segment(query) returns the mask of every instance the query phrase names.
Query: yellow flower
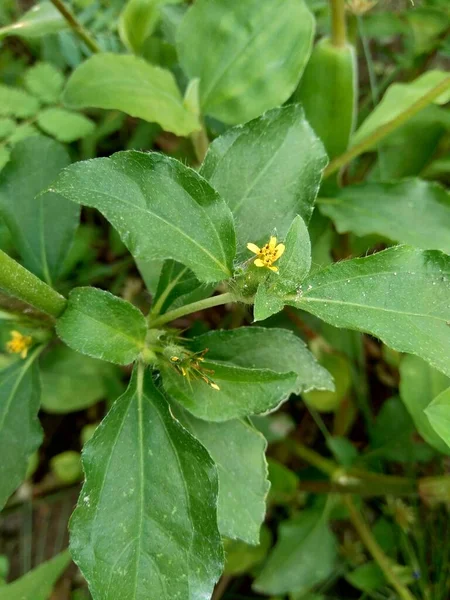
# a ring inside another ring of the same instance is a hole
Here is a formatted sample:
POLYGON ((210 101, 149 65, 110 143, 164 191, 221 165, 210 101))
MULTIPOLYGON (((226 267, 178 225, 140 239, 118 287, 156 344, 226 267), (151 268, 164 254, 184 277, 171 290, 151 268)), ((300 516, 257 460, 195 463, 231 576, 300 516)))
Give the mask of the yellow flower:
POLYGON ((282 256, 285 250, 285 245, 281 243, 277 245, 277 238, 271 235, 269 242, 267 243, 261 248, 252 243, 247 243, 247 249, 257 255, 257 257, 254 261, 254 264, 258 267, 266 267, 275 272, 277 272, 278 268, 272 265, 282 256))
POLYGON ((26 358, 29 349, 32 343, 32 337, 24 335, 17 331, 13 330, 11 333, 11 339, 6 345, 8 352, 13 353, 20 354, 21 358, 26 358))

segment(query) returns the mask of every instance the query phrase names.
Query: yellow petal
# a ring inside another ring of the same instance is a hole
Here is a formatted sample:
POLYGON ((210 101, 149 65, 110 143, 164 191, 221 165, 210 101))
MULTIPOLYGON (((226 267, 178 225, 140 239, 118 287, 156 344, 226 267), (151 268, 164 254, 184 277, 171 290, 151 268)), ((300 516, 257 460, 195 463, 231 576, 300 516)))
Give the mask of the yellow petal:
POLYGON ((220 391, 220 387, 215 383, 213 382, 209 382, 210 387, 214 389, 215 390, 220 391))
POLYGON ((257 245, 252 243, 248 243, 247 245, 247 249, 256 254, 258 254, 260 253, 260 249, 257 245))
POLYGON ((276 248, 275 251, 276 252, 274 261, 275 260, 278 260, 283 254, 285 250, 285 245, 280 243, 276 248))
POLYGON ((277 238, 273 236, 271 236, 269 242, 269 247, 271 250, 275 249, 277 241, 277 238))
POLYGON ((255 266, 259 267, 263 267, 265 266, 264 262, 260 259, 259 258, 254 261, 255 266))
POLYGON ((278 272, 278 268, 275 266, 270 266, 268 267, 271 271, 275 272, 278 272))

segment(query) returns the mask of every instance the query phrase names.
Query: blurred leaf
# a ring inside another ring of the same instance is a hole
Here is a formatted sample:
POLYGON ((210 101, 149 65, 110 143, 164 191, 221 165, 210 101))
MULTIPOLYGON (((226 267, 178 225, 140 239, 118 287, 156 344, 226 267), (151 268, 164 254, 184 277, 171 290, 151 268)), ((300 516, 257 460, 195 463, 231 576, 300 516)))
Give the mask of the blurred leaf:
POLYGON ((71 348, 83 354, 111 362, 124 365, 129 364, 135 360, 144 347, 147 328, 145 317, 137 308, 130 303, 105 291, 96 288, 82 287, 73 289, 70 293, 65 311, 57 321, 56 328, 59 337, 71 348))
POLYGON ((320 363, 333 377, 335 385, 335 390, 313 390, 303 393, 302 396, 306 403, 320 412, 332 412, 337 410, 342 401, 348 394, 352 384, 352 379, 351 364, 346 356, 334 353, 322 353, 319 358, 320 363))
POLYGON ((293 497, 297 491, 299 483, 299 479, 296 474, 281 463, 273 459, 269 459, 268 464, 270 485, 269 498, 268 500, 269 504, 285 504, 292 500, 293 497))
POLYGON ((425 411, 436 396, 449 387, 450 383, 450 378, 433 368, 416 356, 407 356, 402 359, 400 366, 400 392, 401 398, 411 416, 420 435, 432 446, 437 450, 445 454, 450 455, 450 448, 435 431, 425 413, 425 411))
POLYGON ((68 165, 70 160, 65 148, 58 143, 42 136, 36 136, 17 143, 12 152, 10 161, 0 175, 0 214, 11 231, 13 242, 23 259, 25 266, 49 283, 58 278, 62 270, 64 261, 68 253, 79 218, 80 208, 59 195, 47 192, 40 194, 53 180, 62 168, 68 165))
POLYGON ((48 600, 57 581, 66 569, 71 561, 70 552, 67 550, 48 561, 43 563, 29 572, 19 579, 5 586, 0 587, 0 600, 48 600))
POLYGON ((50 461, 50 469, 52 474, 57 478, 58 482, 62 483, 65 485, 71 485, 79 481, 83 478, 83 472, 80 453, 75 451, 66 451, 52 457, 50 461))
POLYGON ((432 7, 426 6, 418 6, 413 10, 405 11, 405 17, 411 27, 412 33, 412 44, 415 55, 421 55, 433 51, 439 43, 439 37, 445 34, 450 24, 450 16, 447 11, 432 7))
POLYGON ((362 236, 375 233, 391 239, 427 250, 435 249, 450 254, 450 194, 440 185, 417 179, 412 179, 393 183, 364 183, 344 188, 334 199, 320 201, 320 210, 333 220, 339 233, 351 231, 357 235, 362 236))
POLYGON ((13 132, 16 127, 16 123, 13 119, 6 117, 4 118, 0 118, 0 140, 6 138, 13 132))
POLYGON ((57 32, 68 27, 68 25, 66 21, 59 11, 55 8, 51 2, 43 1, 34 6, 29 10, 16 22, 10 25, 0 28, 0 39, 7 36, 12 35, 27 38, 39 38, 48 34, 57 32))
POLYGON ((376 562, 369 562, 363 565, 362 565, 350 573, 345 576, 346 580, 359 590, 366 592, 370 592, 378 589, 387 584, 386 580, 382 571, 376 562))
POLYGON ((12 116, 20 118, 27 118, 35 115, 39 108, 39 103, 37 99, 23 90, 0 84, 0 116, 12 116))
POLYGON ((248 0, 244 2, 237 0, 197 0, 185 16, 178 31, 177 48, 182 68, 190 79, 200 78, 200 97, 202 112, 229 124, 243 123, 260 115, 267 110, 284 103, 294 91, 311 52, 315 26, 313 17, 303 0, 248 0))
POLYGON ((78 139, 85 137, 93 132, 95 128, 95 123, 83 115, 61 108, 54 107, 43 110, 38 114, 37 123, 42 130, 54 137, 61 142, 70 143, 78 139))
POLYGON ((25 86, 29 92, 40 99, 44 103, 49 104, 58 103, 64 83, 64 75, 55 67, 49 63, 41 62, 34 65, 26 71, 24 78, 25 86))
POLYGON ((280 525, 278 541, 253 586, 256 591, 266 594, 282 594, 290 592, 306 592, 325 579, 333 572, 337 555, 337 547, 335 538, 328 527, 326 519, 322 513, 314 509, 304 510, 297 518, 290 521, 285 521, 280 525))
POLYGON ((448 447, 448 453, 450 453, 450 386, 435 397, 425 410, 425 413, 429 420, 433 428, 444 441, 448 447))
POLYGON ((252 546, 241 541, 225 540, 224 547, 226 559, 225 570, 225 575, 236 576, 247 573, 253 568, 264 560, 270 548, 272 540, 272 536, 270 531, 267 527, 263 526, 261 530, 261 538, 260 543, 256 546, 252 546))
POLYGON ((162 68, 151 65, 137 56, 102 53, 93 56, 81 64, 69 78, 63 96, 64 103, 70 108, 82 108, 91 107, 120 110, 132 116, 160 124, 164 129, 181 136, 189 134, 200 127, 197 118, 185 109, 179 89, 171 72, 162 68))
POLYGON ((292 417, 288 413, 282 412, 278 412, 273 414, 259 416, 255 415, 251 417, 251 421, 256 428, 261 432, 269 443, 273 443, 284 439, 295 429, 296 425, 292 417))
MULTIPOLYGON (((0 465, 0 510, 25 477, 30 457, 40 444, 42 439, 42 433, 37 417, 40 399, 40 385, 38 369, 35 360, 35 352, 25 360, 19 359, 10 366, 0 371, 0 454, 1 458, 0 465)), ((11 596, 4 595, 5 599, 11 600, 11 596)), ((0 599, 2 593, 0 587, 0 599)))
POLYGON ((162 258, 171 258, 191 268, 199 279, 205 282, 216 282, 231 276, 233 259, 235 252, 234 227, 231 214, 224 202, 205 180, 196 173, 179 162, 161 154, 130 151, 117 153, 108 158, 103 158, 77 163, 64 170, 50 188, 76 203, 97 208, 111 222, 134 257, 146 260, 162 258))
POLYGON ((144 373, 136 368, 127 392, 119 398, 84 449, 83 458, 86 479, 77 508, 71 520, 71 552, 88 582, 93 596, 101 598, 132 598, 136 600, 148 600, 150 589, 152 598, 163 600, 209 598, 223 567, 221 541, 216 522, 216 509, 218 489, 216 469, 206 450, 172 417, 165 399, 155 387, 150 372, 144 373))
POLYGON ((222 536, 234 539, 240 539, 250 544, 259 545, 260 529, 265 517, 266 499, 269 488, 267 477, 267 465, 265 457, 266 441, 260 433, 245 421, 233 420, 222 423, 206 422, 195 418, 186 411, 176 407, 175 414, 187 430, 202 443, 215 463, 218 471, 219 480, 218 519, 219 530, 222 536))

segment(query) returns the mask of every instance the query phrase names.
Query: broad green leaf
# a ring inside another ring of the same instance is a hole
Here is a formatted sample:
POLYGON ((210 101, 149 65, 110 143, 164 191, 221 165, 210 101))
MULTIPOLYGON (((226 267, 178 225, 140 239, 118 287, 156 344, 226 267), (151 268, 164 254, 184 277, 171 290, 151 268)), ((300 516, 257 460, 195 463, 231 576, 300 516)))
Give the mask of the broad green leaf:
POLYGON ((13 119, 6 117, 4 118, 0 118, 0 140, 1 140, 8 137, 14 131, 16 127, 16 123, 13 119))
MULTIPOLYGON (((449 77, 447 72, 436 70, 431 70, 426 72, 415 80, 408 83, 396 83, 391 85, 387 90, 381 101, 365 120, 356 132, 352 139, 352 145, 356 144, 371 134, 385 124, 391 121, 406 110, 424 95, 440 83, 449 77)), ((435 100, 435 104, 446 104, 450 99, 450 92, 448 89, 435 100)))
POLYGON ((51 64, 42 62, 36 64, 27 70, 24 76, 24 80, 25 86, 30 93, 38 97, 44 103, 49 104, 58 103, 59 99, 64 83, 64 75, 55 67, 51 64))
POLYGON ((137 56, 102 53, 93 56, 79 66, 68 80, 63 97, 64 103, 70 108, 83 108, 90 107, 120 110, 132 116, 160 124, 165 129, 181 136, 189 134, 200 127, 197 118, 184 107, 181 94, 171 72, 156 66, 151 65, 137 56))
POLYGON ((240 539, 250 544, 258 545, 260 541, 260 529, 265 517, 266 505, 266 498, 270 485, 267 478, 267 465, 265 454, 267 443, 262 434, 245 421, 233 420, 221 423, 206 422, 195 418, 186 411, 177 408, 174 413, 188 431, 202 443, 217 466, 219 481, 218 514, 218 524, 221 535, 228 538, 240 539))
POLYGON ((229 124, 238 124, 259 116, 265 111, 284 103, 292 94, 301 76, 311 52, 315 28, 314 19, 303 0, 197 0, 185 16, 178 31, 177 45, 181 66, 190 79, 200 78, 200 99, 202 112, 229 124))
POLYGON ((277 263, 279 271, 275 273, 268 271, 266 281, 259 285, 254 302, 254 320, 257 321, 265 319, 283 309, 284 303, 283 296, 301 283, 308 274, 311 267, 311 244, 307 226, 299 214, 294 220, 288 232, 284 243, 286 248, 282 256, 277 263))
POLYGON ((278 541, 253 586, 256 591, 266 594, 282 594, 290 592, 306 592, 311 588, 327 578, 334 571, 337 554, 337 546, 335 538, 329 529, 324 514, 314 509, 304 510, 295 520, 283 522, 280 527, 278 541))
POLYGON ((200 172, 221 195, 228 204, 236 220, 239 253, 246 252, 246 242, 265 243, 271 234, 284 238, 295 216, 299 214, 307 223, 310 219, 320 183, 322 171, 327 161, 323 147, 306 120, 303 111, 298 104, 275 109, 243 126, 231 129, 212 143, 200 172))
POLYGON ((57 321, 56 328, 59 337, 71 348, 81 353, 92 357, 119 364, 129 364, 135 360, 143 349, 147 330, 145 317, 139 310, 130 303, 105 291, 96 288, 82 287, 71 290, 65 311, 57 321))
POLYGON ((166 260, 163 265, 157 286, 156 292, 153 298, 152 311, 156 314, 165 313, 170 306, 180 306, 191 303, 211 295, 214 289, 214 285, 207 285, 203 284, 197 279, 192 271, 183 265, 172 260, 166 260))
POLYGON ((40 399, 40 385, 38 369, 35 361, 35 352, 24 360, 18 360, 8 367, 0 371, 0 510, 25 477, 29 458, 41 443, 42 435, 37 417, 40 399))
POLYGON ((29 572, 19 579, 5 586, 0 586, 0 600, 49 600, 54 586, 71 561, 70 555, 68 551, 64 551, 45 563, 43 563, 29 572))
POLYGON ((10 157, 10 151, 4 147, 0 147, 0 171, 8 161, 10 157))
POLYGON ((52 3, 47 1, 42 1, 34 6, 28 11, 16 22, 10 25, 0 28, 0 39, 7 36, 12 35, 27 38, 38 38, 51 33, 55 33, 68 27, 67 22, 58 10, 54 7, 52 3))
POLYGON ((84 409, 105 398, 107 394, 107 378, 114 376, 114 368, 109 364, 89 357, 74 351, 67 347, 60 345, 52 348, 43 356, 40 362, 40 370, 42 387, 41 406, 46 412, 64 414, 84 409))
POLYGON ((20 118, 27 118, 35 115, 39 108, 39 103, 37 99, 21 89, 0 84, 0 116, 12 116, 20 118))
POLYGON ((226 561, 224 575, 237 576, 249 572, 262 562, 267 555, 270 549, 272 541, 272 536, 268 527, 264 526, 261 529, 261 538, 260 542, 257 546, 251 545, 241 541, 226 539, 224 542, 226 561))
POLYGON ((444 443, 431 424, 425 411, 436 397, 450 386, 450 378, 438 371, 432 368, 418 357, 414 356, 407 356, 402 359, 400 366, 400 395, 402 400, 411 416, 418 431, 422 438, 439 451, 450 456, 450 449, 448 445, 444 443))
POLYGON ((205 449, 172 417, 165 399, 155 387, 150 372, 144 374, 136 368, 127 392, 119 398, 84 450, 82 458, 87 479, 71 522, 71 552, 88 582, 94 598, 105 600, 175 600, 194 600, 210 598, 214 585, 221 573, 223 561, 221 542, 216 520, 218 486, 215 466, 205 449))
POLYGON ((393 349, 418 355, 437 368, 450 376, 450 329, 448 324, 450 320, 450 258, 438 251, 422 251, 406 246, 396 246, 368 257, 349 260, 334 264, 306 278, 300 286, 285 298, 286 303, 311 313, 336 327, 343 327, 373 334, 393 349))
POLYGON ((434 399, 425 410, 425 413, 429 420, 433 428, 446 444, 448 448, 447 453, 450 453, 450 387, 448 387, 434 398, 434 399))
POLYGON ((386 585, 387 582, 382 571, 376 562, 372 561, 360 566, 345 576, 346 580, 356 588, 361 591, 370 592, 378 589, 386 585))
POLYGON ((285 329, 267 329, 260 327, 243 327, 238 329, 227 331, 214 331, 198 337, 191 341, 188 349, 194 352, 200 352, 208 349, 201 366, 210 372, 211 379, 219 386, 220 390, 213 389, 200 378, 189 379, 181 375, 173 365, 163 362, 161 366, 164 386, 167 392, 196 417, 209 421, 223 421, 273 410, 293 393, 297 393, 309 389, 333 389, 332 378, 318 363, 300 338, 285 329))
POLYGON ((70 143, 78 139, 85 137, 93 132, 95 128, 95 123, 85 116, 72 111, 56 107, 52 107, 41 111, 38 115, 37 122, 40 128, 46 133, 54 137, 61 142, 70 143))
POLYGON ((340 191, 334 199, 321 200, 319 205, 322 212, 333 220, 339 232, 344 233, 350 231, 360 236, 378 234, 393 240, 412 245, 424 249, 435 249, 450 254, 450 194, 442 187, 437 184, 417 179, 411 179, 393 183, 366 183, 346 187, 340 191))
POLYGON ((110 158, 103 158, 77 163, 64 170, 50 189, 77 203, 97 208, 111 222, 134 257, 149 260, 161 258, 171 258, 188 266, 202 282, 219 281, 231 276, 235 249, 234 228, 232 216, 224 202, 205 180, 195 172, 175 160, 160 154, 130 151, 116 153, 110 158))
POLYGON ((59 276, 70 247, 79 218, 79 208, 59 195, 50 193, 38 194, 49 185, 63 167, 69 165, 70 159, 64 147, 58 143, 42 136, 37 136, 18 142, 13 149, 10 160, 0 175, 0 214, 11 232, 13 241, 24 262, 25 266, 48 283, 59 276))

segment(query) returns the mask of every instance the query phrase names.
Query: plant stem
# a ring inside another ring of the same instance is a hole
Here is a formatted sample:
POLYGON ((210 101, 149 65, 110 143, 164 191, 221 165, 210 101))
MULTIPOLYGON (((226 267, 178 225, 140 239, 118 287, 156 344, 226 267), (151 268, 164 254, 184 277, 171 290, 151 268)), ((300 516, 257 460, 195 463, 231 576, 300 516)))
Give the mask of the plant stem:
POLYGON ((228 292, 222 294, 210 297, 178 308, 168 312, 152 320, 152 314, 149 315, 149 324, 151 327, 156 328, 176 319, 190 314, 199 311, 209 308, 221 305, 235 301, 235 297, 234 294, 228 292))
POLYGON ((190 137, 194 148, 195 154, 199 164, 202 163, 206 155, 209 145, 209 140, 204 124, 202 124, 202 128, 198 131, 193 132, 190 137))
POLYGON ((68 7, 66 7, 62 0, 51 0, 52 3, 67 21, 69 25, 72 29, 85 43, 88 47, 93 53, 97 53, 101 52, 101 49, 95 40, 91 36, 68 7))
POLYGON ((345 0, 330 0, 331 18, 331 42, 334 46, 339 47, 345 46, 347 42, 346 27, 345 4, 345 0))
POLYGON ((382 125, 356 145, 350 148, 340 156, 331 161, 324 171, 324 178, 328 177, 337 171, 353 159, 363 153, 398 128, 432 102, 450 88, 450 76, 430 90, 399 115, 390 121, 382 125))
POLYGON ((323 457, 318 453, 311 449, 296 441, 287 440, 288 447, 295 455, 304 460, 332 478, 340 468, 338 464, 331 460, 323 457))
POLYGON ((347 495, 343 498, 348 509, 350 518, 362 541, 383 572, 386 578, 396 591, 399 596, 402 600, 416 600, 407 587, 403 585, 391 567, 389 560, 373 536, 363 517, 354 504, 351 496, 347 495))
POLYGON ((0 249, 0 287, 9 294, 26 302, 41 311, 56 318, 61 315, 66 305, 66 299, 57 292, 10 257, 0 249))

